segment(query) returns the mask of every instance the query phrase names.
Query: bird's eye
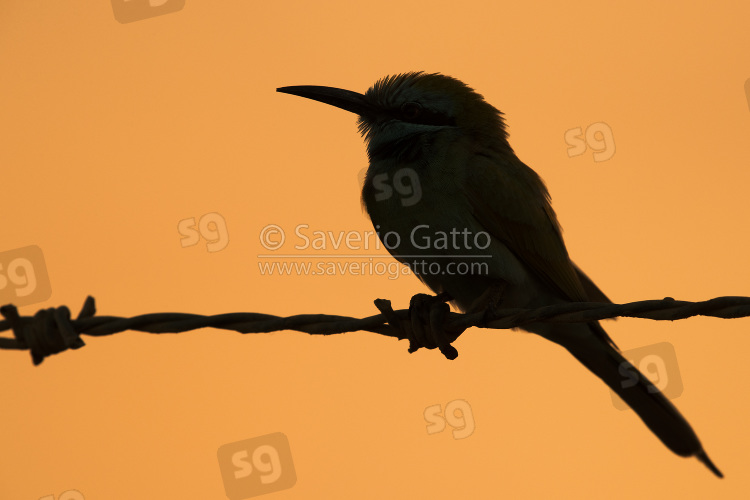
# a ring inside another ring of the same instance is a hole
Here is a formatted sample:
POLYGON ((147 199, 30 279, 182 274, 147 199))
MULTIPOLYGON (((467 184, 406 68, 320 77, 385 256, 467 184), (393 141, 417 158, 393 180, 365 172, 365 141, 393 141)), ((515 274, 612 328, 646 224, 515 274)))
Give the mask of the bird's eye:
POLYGON ((401 107, 401 111, 403 118, 407 120, 411 120, 415 119, 420 116, 422 111, 422 107, 419 103, 415 102, 405 102, 401 107))

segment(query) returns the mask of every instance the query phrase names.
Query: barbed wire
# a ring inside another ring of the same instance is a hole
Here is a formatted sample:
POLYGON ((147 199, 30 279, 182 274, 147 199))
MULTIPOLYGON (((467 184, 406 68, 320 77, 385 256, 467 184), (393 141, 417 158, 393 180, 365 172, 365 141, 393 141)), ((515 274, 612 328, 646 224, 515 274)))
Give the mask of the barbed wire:
MULTIPOLYGON (((360 331, 370 332, 399 339, 410 339, 410 353, 422 347, 431 348, 439 347, 446 357, 453 359, 458 355, 453 347, 416 340, 410 329, 409 309, 393 310, 388 300, 378 298, 374 303, 382 313, 364 318, 322 314, 303 314, 286 317, 257 313, 230 313, 215 315, 204 315, 181 313, 151 313, 128 318, 112 316, 96 316, 95 298, 88 296, 77 318, 72 320, 67 306, 39 310, 34 316, 20 316, 16 307, 11 304, 0 307, 0 313, 6 319, 0 322, 0 332, 12 330, 14 338, 0 337, 0 350, 30 350, 34 365, 39 365, 45 357, 71 349, 77 349, 85 345, 80 335, 99 337, 130 330, 155 334, 179 333, 207 327, 244 333, 265 333, 287 330, 299 331, 313 335, 329 335, 360 331)), ((504 329, 519 327, 534 322, 586 322, 619 317, 627 317, 657 320, 677 320, 695 316, 705 316, 729 319, 750 316, 750 297, 726 296, 699 302, 679 301, 669 297, 659 300, 649 300, 620 304, 592 302, 579 302, 542 307, 537 309, 498 309, 472 314, 446 312, 443 328, 449 343, 454 341, 469 327, 504 329)))

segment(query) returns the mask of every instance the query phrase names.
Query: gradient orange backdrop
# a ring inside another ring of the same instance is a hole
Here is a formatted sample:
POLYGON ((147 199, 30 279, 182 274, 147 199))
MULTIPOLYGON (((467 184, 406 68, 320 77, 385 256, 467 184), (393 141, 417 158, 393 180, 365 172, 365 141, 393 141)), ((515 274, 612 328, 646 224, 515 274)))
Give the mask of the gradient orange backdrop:
MULTIPOLYGON (((111 2, 4 2, 0 6, 0 176, 1 252, 37 244, 44 254, 52 292, 50 299, 20 308, 23 314, 65 303, 76 313, 88 293, 96 297, 99 314, 126 316, 156 312, 372 315, 374 298, 390 298, 398 309, 424 287, 412 276, 261 276, 259 232, 268 224, 340 232, 372 230, 360 207, 357 176, 367 160, 352 114, 275 91, 281 85, 319 84, 363 91, 383 75, 418 69, 443 72, 467 82, 507 115, 513 148, 547 181, 572 257, 618 303, 669 296, 687 300, 750 294, 750 243, 747 202, 750 179, 750 111, 744 85, 750 76, 747 2, 707 2, 668 6, 641 1, 613 7, 597 2, 538 4, 515 2, 280 2, 187 0, 182 10, 134 22, 118 23, 111 2), (607 161, 595 162, 591 153, 568 157, 565 131, 604 121, 612 130, 617 152, 607 161), (230 242, 222 251, 208 252, 205 240, 183 249, 177 224, 212 212, 222 215, 230 242)), ((604 325, 624 350, 667 341, 674 346, 684 389, 676 402, 727 479, 717 480, 697 461, 674 457, 631 412, 615 409, 607 388, 562 349, 533 335, 510 331, 468 331, 456 342, 460 357, 451 363, 434 350, 408 354, 406 343, 363 332, 324 338, 289 332, 247 336, 213 329, 161 336, 130 332, 103 338, 84 337, 87 347, 55 356, 33 368, 28 352, 2 351, 0 497, 36 499, 76 489, 87 499, 226 498, 216 451, 226 444, 279 432, 288 437, 297 483, 266 498, 739 498, 750 489, 747 384, 750 321, 695 318, 672 323, 625 319, 604 325), (428 435, 423 411, 461 398, 469 404, 477 428, 470 437, 454 440, 450 430, 428 435)))

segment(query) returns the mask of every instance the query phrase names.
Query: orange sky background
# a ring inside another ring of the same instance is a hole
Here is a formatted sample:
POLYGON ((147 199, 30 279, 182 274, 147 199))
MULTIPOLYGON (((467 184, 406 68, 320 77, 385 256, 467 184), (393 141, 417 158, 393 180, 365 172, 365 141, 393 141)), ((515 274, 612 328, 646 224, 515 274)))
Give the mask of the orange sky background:
MULTIPOLYGON (((750 296, 750 237, 747 204, 750 175, 750 111, 744 82, 750 78, 750 5, 745 2, 706 2, 667 7, 642 0, 615 7, 591 1, 550 5, 515 2, 368 2, 217 2, 186 0, 183 9, 123 24, 115 19, 116 8, 148 7, 145 0, 46 2, 3 1, 0 5, 0 218, 0 274, 7 272, 15 250, 35 245, 41 249, 51 294, 19 308, 29 316, 41 308, 68 305, 76 315, 87 295, 94 295, 100 315, 130 316, 155 312, 373 315, 375 298, 389 298, 398 309, 424 288, 413 276, 261 276, 261 233, 269 223, 282 227, 293 245, 295 225, 308 224, 308 231, 363 232, 373 229, 360 207, 357 176, 368 160, 352 114, 274 90, 278 86, 311 84, 335 86, 363 92, 381 76, 412 70, 438 71, 462 79, 505 113, 514 150, 546 180, 572 257, 616 303, 666 297, 698 301, 724 295, 750 296), (607 161, 595 161, 592 149, 570 158, 565 131, 604 122, 611 131, 616 153, 607 161), (178 224, 216 212, 225 223, 224 248, 210 252, 205 239, 183 248, 178 224)), ((130 332, 102 338, 84 337, 86 348, 53 356, 34 368, 27 351, 2 351, 0 498, 37 499, 226 498, 217 450, 226 445, 278 433, 286 435, 297 482, 263 498, 739 498, 750 489, 747 385, 750 319, 692 318, 671 323, 627 318, 604 325, 624 351, 662 343, 673 345, 683 390, 675 401, 727 478, 718 481, 697 460, 676 458, 631 412, 615 408, 607 388, 561 348, 533 335, 504 330, 468 330, 455 344, 460 354, 452 363, 433 350, 407 354, 407 343, 361 332, 325 338, 290 332, 246 336, 212 329, 162 336, 130 332), (430 434, 425 410, 464 400, 476 427, 469 437, 454 439, 451 426, 430 434)), ((15 302, 15 284, 7 282, 2 303, 15 302)))

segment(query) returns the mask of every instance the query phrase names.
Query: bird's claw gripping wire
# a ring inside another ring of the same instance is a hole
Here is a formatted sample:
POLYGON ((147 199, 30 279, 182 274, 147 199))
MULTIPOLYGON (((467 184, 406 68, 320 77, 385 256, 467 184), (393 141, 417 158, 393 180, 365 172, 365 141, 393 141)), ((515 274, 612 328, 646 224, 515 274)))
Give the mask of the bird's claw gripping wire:
POLYGON ((410 341, 409 352, 414 352, 423 347, 429 349, 438 348, 447 359, 452 360, 458 356, 457 350, 451 345, 451 341, 445 328, 446 320, 451 307, 445 302, 452 299, 447 293, 441 293, 436 296, 421 294, 414 295, 410 301, 409 314, 409 321, 405 323, 399 320, 391 306, 390 301, 381 299, 376 299, 375 304, 391 326, 403 332, 405 337, 410 341))

